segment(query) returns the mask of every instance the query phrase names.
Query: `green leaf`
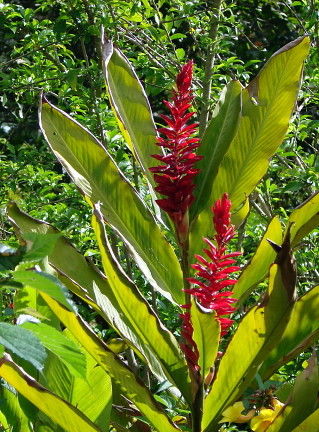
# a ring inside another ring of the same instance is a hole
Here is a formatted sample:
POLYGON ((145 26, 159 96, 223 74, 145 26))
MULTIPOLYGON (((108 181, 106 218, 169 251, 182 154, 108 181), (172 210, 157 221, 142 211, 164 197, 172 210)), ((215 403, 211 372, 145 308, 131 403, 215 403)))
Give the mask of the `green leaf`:
POLYGON ((317 396, 319 387, 318 372, 318 367, 315 352, 308 361, 308 367, 297 376, 290 400, 289 399, 280 415, 276 417, 274 421, 267 430, 267 432, 291 432, 294 427, 295 427, 313 413, 317 404, 317 396))
MULTIPOLYGON (((46 364, 44 373, 46 386, 52 391, 75 406, 93 422, 103 430, 106 430, 109 420, 112 402, 112 386, 110 377, 101 367, 97 365, 95 360, 85 351, 86 364, 87 364, 85 380, 75 376, 69 370, 61 361, 58 357, 51 355, 46 364)), ((74 344, 73 338, 68 331, 63 331, 64 335, 71 339, 74 344)))
POLYGON ((319 432, 319 409, 316 410, 300 424, 295 428, 291 431, 294 432, 319 432))
POLYGON ((67 310, 57 302, 46 294, 41 294, 52 310, 59 318, 65 326, 85 349, 89 352, 96 361, 111 377, 121 388, 126 397, 130 399, 145 416, 157 431, 174 432, 179 429, 174 427, 164 412, 160 410, 153 397, 149 391, 127 366, 113 353, 106 346, 81 319, 72 312, 67 310))
POLYGON ((33 335, 32 332, 18 326, 3 322, 0 322, 0 342, 4 347, 23 359, 31 363, 36 369, 41 370, 43 369, 44 364, 46 357, 46 352, 44 348, 38 339, 38 338, 33 335))
POLYGON ((88 131, 62 111, 45 101, 42 106, 40 116, 41 128, 50 146, 58 159, 66 169, 75 183, 86 196, 94 203, 102 202, 101 208, 105 220, 110 223, 128 246, 137 264, 151 284, 165 296, 172 298, 179 304, 183 304, 184 294, 182 290, 182 272, 177 258, 171 246, 164 237, 158 225, 139 197, 134 190, 120 173, 112 159, 95 138, 88 131))
POLYGON ((7 356, 0 360, 0 376, 4 379, 33 404, 67 432, 77 432, 81 431, 90 432, 102 432, 102 430, 96 426, 85 416, 77 409, 68 403, 52 393, 27 374, 12 361, 9 356, 7 356))
POLYGON ((143 172, 151 184, 154 184, 153 175, 148 169, 158 163, 150 155, 158 153, 158 146, 156 146, 156 130, 149 103, 145 92, 132 66, 128 60, 118 48, 114 47, 111 41, 107 41, 102 43, 103 64, 103 68, 108 89, 110 100, 122 133, 129 147, 142 168, 143 172))
POLYGON ((292 224, 290 229, 292 245, 295 246, 307 235, 315 228, 319 226, 319 193, 317 192, 293 211, 289 218, 288 222, 288 226, 292 224))
POLYGON ((276 253, 272 246, 269 244, 268 239, 280 246, 282 242, 282 230, 279 218, 277 216, 272 219, 252 259, 245 267, 242 271, 238 280, 233 290, 233 297, 237 299, 237 307, 242 304, 257 285, 259 283, 264 280, 268 273, 270 265, 273 263, 276 257, 276 253))
MULTIPOLYGON (((185 372, 185 364, 182 358, 177 356, 176 342, 169 332, 164 332, 157 318, 151 315, 148 307, 131 282, 125 287, 125 282, 120 282, 125 294, 116 293, 116 285, 110 278, 110 282, 93 264, 82 256, 64 237, 60 237, 53 252, 48 258, 50 265, 59 273, 59 277, 70 290, 93 308, 147 361, 155 374, 162 380, 168 379, 165 373, 169 375, 171 382, 183 380, 179 385, 188 400, 187 394, 188 378, 185 372), (136 322, 135 311, 140 311, 141 320, 136 322), (128 306, 130 307, 128 315, 119 312, 123 307, 125 311, 128 306), (163 339, 160 343, 161 349, 157 355, 159 337, 163 339), (116 298, 115 294, 120 297, 120 303, 116 298), (128 305, 125 304, 125 299, 129 299, 128 305), (173 373, 167 371, 176 369, 173 373), (179 372, 177 364, 180 368, 179 372)), ((25 232, 57 233, 57 231, 50 225, 32 218, 19 210, 16 205, 11 205, 8 210, 11 222, 18 227, 23 238, 25 232)), ((111 275, 116 276, 116 266, 111 275)), ((124 275, 119 275, 121 280, 125 280, 124 275)))
POLYGON ((319 337, 319 285, 318 285, 298 299, 293 308, 286 328, 282 336, 278 340, 276 344, 266 357, 259 371, 264 381, 268 379, 284 364, 295 358, 299 354, 304 351, 316 341, 319 337))
POLYGON ((3 428, 11 432, 32 432, 33 430, 29 424, 29 418, 23 410, 20 405, 18 395, 14 393, 7 388, 2 385, 0 388, 0 421, 3 428), (1 417, 4 416, 4 419, 1 417))
POLYGON ((23 284, 23 285, 30 286, 39 291, 47 293, 58 301, 70 310, 73 309, 70 303, 66 298, 67 292, 65 288, 58 279, 53 276, 43 272, 37 271, 15 271, 13 277, 14 280, 23 284))
POLYGON ((60 359, 70 370, 75 377, 86 377, 86 359, 83 353, 72 340, 69 339, 56 329, 48 325, 41 323, 26 322, 20 326, 25 328, 35 334, 46 348, 60 359))
POLYGON ((201 376, 204 381, 214 364, 217 355, 220 338, 220 326, 218 320, 217 321, 215 311, 208 310, 204 310, 199 304, 192 300, 191 311, 191 320, 193 327, 193 338, 199 352, 199 363, 201 376))
MULTIPOLYGON (((102 215, 96 205, 92 222, 101 254, 103 268, 108 280, 108 288, 116 299, 118 303, 117 310, 119 313, 124 315, 131 329, 137 337, 137 347, 144 347, 143 351, 150 350, 152 354, 147 356, 151 370, 156 374, 157 364, 159 361, 166 377, 177 386, 187 401, 191 401, 191 391, 187 365, 182 355, 181 351, 175 338, 163 325, 140 293, 138 289, 124 273, 112 252, 112 250, 105 233, 103 224, 102 215), (154 358, 159 360, 154 364, 154 358)), ((108 291, 105 290, 101 292, 108 298, 108 291)), ((103 310, 103 303, 98 303, 103 310)))
POLYGON ((283 140, 288 127, 289 118, 294 107, 300 84, 303 62, 308 53, 309 47, 309 37, 302 37, 283 47, 272 56, 254 80, 242 92, 242 114, 237 133, 221 163, 211 189, 212 193, 207 200, 206 206, 199 214, 197 218, 193 223, 191 236, 190 255, 200 252, 201 246, 199 239, 212 235, 211 213, 210 206, 226 192, 230 195, 234 211, 242 206, 257 184, 267 171, 269 160, 283 140))
POLYGON ((50 254, 54 248, 57 241, 61 234, 45 234, 33 233, 29 233, 25 235, 24 239, 28 241, 31 246, 22 259, 29 261, 36 261, 41 260, 50 254))
MULTIPOLYGON (((212 115, 212 118, 203 136, 198 153, 204 158, 195 165, 200 170, 195 179, 195 187, 194 194, 196 199, 191 208, 191 220, 206 206, 209 201, 212 194, 212 188, 213 182, 217 174, 220 163, 236 133, 240 117, 241 109, 241 97, 242 85, 237 81, 231 81, 223 91, 212 115)), ((210 205, 214 205, 212 201, 210 205)))
POLYGON ((293 304, 293 294, 290 287, 285 286, 285 279, 283 265, 274 264, 270 269, 269 282, 269 292, 262 304, 251 309, 240 323, 220 363, 216 379, 209 394, 205 400, 202 425, 203 431, 215 430, 222 412, 230 405, 240 397, 255 375, 261 362, 280 338, 287 324, 293 304))

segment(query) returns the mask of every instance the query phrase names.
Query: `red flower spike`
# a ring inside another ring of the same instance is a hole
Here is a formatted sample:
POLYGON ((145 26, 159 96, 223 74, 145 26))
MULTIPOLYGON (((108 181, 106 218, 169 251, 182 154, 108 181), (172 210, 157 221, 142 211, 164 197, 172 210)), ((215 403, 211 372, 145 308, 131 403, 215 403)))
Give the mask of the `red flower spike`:
POLYGON ((198 171, 193 165, 203 157, 196 155, 195 150, 199 145, 199 139, 192 136, 197 132, 198 123, 188 124, 187 123, 195 113, 186 111, 190 108, 193 97, 191 90, 193 63, 191 60, 183 66, 176 79, 176 90, 174 90, 172 101, 163 101, 170 112, 170 116, 166 115, 161 116, 168 127, 159 128, 158 132, 165 136, 157 138, 157 145, 161 146, 164 150, 164 155, 151 155, 157 160, 161 161, 163 164, 149 169, 154 175, 157 186, 155 190, 166 197, 161 199, 157 200, 158 205, 169 214, 176 228, 180 243, 182 243, 186 238, 188 230, 188 220, 187 211, 194 200, 193 191, 194 187, 193 180, 198 171))
POLYGON ((221 335, 224 336, 227 332, 233 321, 224 317, 236 311, 232 305, 236 300, 231 297, 233 292, 228 289, 235 284, 236 280, 230 278, 230 274, 236 272, 241 268, 234 266, 235 260, 231 258, 240 255, 240 251, 228 254, 225 253, 227 244, 235 236, 235 230, 230 221, 230 213, 231 203, 226 193, 218 200, 212 208, 214 226, 216 233, 214 237, 216 245, 208 239, 203 239, 209 248, 203 250, 208 258, 204 258, 199 255, 195 256, 197 263, 191 266, 196 272, 196 276, 187 280, 194 286, 186 291, 197 298, 198 302, 205 308, 215 310, 219 321, 221 325, 221 335))
MULTIPOLYGON (((203 240, 209 247, 203 250, 207 257, 207 259, 199 255, 195 255, 197 262, 191 266, 196 272, 196 276, 187 279, 193 286, 189 289, 184 290, 195 297, 200 305, 207 309, 214 310, 217 318, 221 326, 221 337, 226 334, 233 322, 227 316, 233 313, 236 309, 231 305, 237 301, 232 297, 233 293, 229 288, 234 285, 237 281, 230 278, 230 274, 236 272, 241 268, 234 266, 235 261, 233 258, 241 254, 240 252, 226 253, 226 247, 228 242, 235 236, 235 230, 233 226, 230 222, 230 213, 231 203, 226 193, 219 199, 212 208, 214 226, 216 233, 214 237, 216 245, 210 240, 205 238, 203 240)), ((198 371, 198 351, 195 343, 192 338, 193 332, 190 313, 188 312, 181 315, 182 321, 182 335, 185 342, 181 347, 192 370, 198 371)), ((181 306, 186 309, 190 309, 190 304, 181 306)))

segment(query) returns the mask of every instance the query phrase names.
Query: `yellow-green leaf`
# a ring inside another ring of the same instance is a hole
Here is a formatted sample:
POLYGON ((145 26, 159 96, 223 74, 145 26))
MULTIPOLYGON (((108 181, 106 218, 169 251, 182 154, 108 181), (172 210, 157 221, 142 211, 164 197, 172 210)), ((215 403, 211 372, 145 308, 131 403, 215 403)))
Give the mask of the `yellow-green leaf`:
POLYGON ((262 304, 251 309, 239 324, 238 328, 230 342, 220 363, 216 379, 209 394, 205 400, 202 425, 203 431, 215 430, 222 412, 230 405, 240 397, 255 375, 260 364, 269 351, 279 340, 287 324, 293 303, 293 294, 285 286, 280 265, 275 264, 270 268, 269 283, 269 292, 262 304))
POLYGON ((319 388, 318 373, 318 366, 316 356, 315 352, 309 360, 307 368, 304 370, 297 376, 290 400, 287 401, 285 406, 280 414, 276 417, 274 421, 267 430, 267 432, 291 432, 294 427, 295 427, 313 413, 317 404, 317 396, 319 388))
POLYGON ((212 194, 212 186, 214 179, 217 174, 219 165, 236 133, 241 111, 241 97, 242 85, 237 81, 231 81, 224 89, 212 115, 212 118, 203 136, 198 152, 204 158, 197 163, 197 167, 200 171, 195 178, 195 185, 194 194, 196 199, 191 208, 191 217, 192 219, 206 206, 212 194))
MULTIPOLYGON (((65 237, 61 236, 57 241, 56 247, 48 257, 49 264, 57 271, 60 279, 74 294, 78 296, 100 314, 139 354, 150 366, 152 370, 161 380, 179 381, 178 376, 183 381, 180 386, 187 399, 187 378, 185 374, 185 365, 182 359, 177 357, 176 343, 167 332, 162 333, 161 329, 155 316, 150 315, 150 311, 143 298, 131 283, 125 289, 129 303, 122 302, 124 308, 129 308, 131 313, 122 313, 121 301, 119 302, 114 294, 116 290, 116 283, 112 288, 109 281, 91 262, 86 259, 69 243, 65 237), (171 373, 167 376, 167 367, 175 369, 174 380, 171 373), (161 344, 164 349, 158 351, 159 346, 157 342, 160 338, 164 339, 161 344), (167 366, 161 366, 161 358, 163 358, 162 363, 167 366), (177 363, 182 368, 178 371, 177 363), (136 311, 141 312, 135 316, 136 311)), ((51 225, 35 219, 19 210, 17 206, 13 204, 8 207, 9 218, 18 228, 22 237, 28 232, 59 233, 51 225)), ((122 288, 126 287, 122 275, 122 288)), ((115 273, 111 272, 111 282, 115 273)))
POLYGON ((200 367, 200 371, 202 379, 205 380, 205 378, 208 374, 213 366, 217 355, 220 337, 220 326, 218 321, 216 318, 216 312, 209 310, 205 310, 192 299, 191 312, 191 320, 193 327, 193 338, 199 352, 199 359, 198 364, 200 367))
POLYGON ((4 379, 33 404, 67 432, 77 432, 81 431, 90 432, 102 432, 102 430, 96 426, 85 416, 77 409, 38 383, 34 379, 15 364, 7 354, 0 361, 0 376, 4 379))
POLYGON ((64 112, 45 101, 42 105, 40 112, 40 124, 46 139, 57 158, 65 168, 82 193, 94 203, 102 202, 101 210, 106 221, 111 224, 127 245, 134 257, 135 261, 151 284, 165 296, 174 299, 177 303, 182 304, 184 299, 182 277, 180 265, 172 247, 166 240, 154 218, 135 191, 120 172, 111 157, 94 136, 64 112))
POLYGON ((238 280, 233 290, 233 297, 238 299, 237 306, 241 305, 260 281, 261 283, 268 273, 270 265, 273 263, 276 257, 276 253, 268 241, 269 239, 280 246, 282 242, 282 230, 279 218, 275 216, 270 223, 254 255, 252 259, 245 267, 242 271, 238 280))
MULTIPOLYGON (((166 377, 177 386, 187 401, 191 401, 191 391, 187 365, 175 338, 163 325, 140 293, 137 287, 130 281, 121 268, 114 255, 105 233, 102 216, 98 207, 96 205, 92 222, 101 254, 103 267, 108 281, 108 287, 112 294, 116 299, 118 303, 117 309, 119 313, 123 314, 129 323, 132 330, 138 338, 138 346, 142 345, 152 352, 152 356, 148 356, 149 366, 156 374, 157 363, 159 363, 163 369, 166 377), (152 357, 158 358, 158 362, 154 362, 152 357)), ((108 290, 104 290, 103 295, 108 296, 108 290)), ((98 303, 103 310, 103 299, 101 304, 98 303)))
POLYGON ((96 361, 111 377, 121 388, 126 397, 132 401, 158 432, 175 432, 179 429, 174 426, 163 411, 159 408, 150 392, 126 365, 112 352, 107 347, 95 334, 85 322, 78 316, 64 308, 64 307, 44 293, 41 294, 52 310, 59 318, 65 326, 78 341, 90 354, 96 361))
POLYGON ((305 36, 298 39, 284 46, 272 56, 254 80, 242 92, 242 114, 237 133, 221 163, 211 189, 212 192, 205 207, 193 223, 191 235, 191 255, 199 253, 201 246, 198 239, 212 234, 210 206, 226 192, 230 195, 234 211, 241 206, 266 172, 269 164, 269 160, 283 140, 288 127, 288 123, 295 103, 300 84, 303 62, 309 51, 309 37, 305 36))
POLYGON ((300 424, 295 428, 291 431, 294 432, 319 432, 319 409, 316 410, 300 424))
POLYGON ((268 379, 284 364, 295 358, 299 354, 307 349, 313 343, 319 339, 319 287, 318 285, 298 299, 293 308, 286 328, 282 336, 278 340, 276 344, 266 357, 259 371, 260 374, 264 380, 268 379))
POLYGON ((155 125, 148 100, 144 90, 131 64, 121 51, 108 40, 102 43, 103 68, 108 89, 110 100, 122 133, 132 152, 140 164, 144 173, 151 184, 154 184, 153 176, 148 168, 158 164, 150 155, 157 154, 159 149, 156 145, 156 132, 155 125))
POLYGON ((292 224, 290 229, 292 246, 295 246, 307 235, 315 228, 319 226, 319 193, 317 192, 307 200, 295 209, 290 216, 288 221, 288 225, 292 224))

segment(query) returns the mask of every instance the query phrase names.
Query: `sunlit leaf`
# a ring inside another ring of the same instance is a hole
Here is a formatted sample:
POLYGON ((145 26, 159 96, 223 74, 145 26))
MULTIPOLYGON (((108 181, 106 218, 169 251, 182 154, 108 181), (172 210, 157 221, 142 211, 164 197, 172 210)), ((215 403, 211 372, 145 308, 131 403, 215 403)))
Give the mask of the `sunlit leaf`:
POLYGON ((42 371, 46 357, 46 352, 44 348, 37 337, 30 331, 20 327, 20 326, 9 324, 11 323, 0 322, 0 342, 5 348, 23 359, 28 361, 36 368, 42 371))
POLYGON ((165 413, 160 410, 150 392, 126 365, 114 354, 107 347, 83 321, 82 319, 66 309, 53 299, 44 293, 41 294, 52 310, 66 327, 78 341, 92 356, 101 367, 108 372, 111 377, 121 388, 126 397, 129 398, 144 415, 157 431, 161 432, 164 430, 168 432, 176 432, 177 428, 175 428, 168 418, 165 413))
POLYGON ((265 278, 268 273, 270 265, 273 263, 276 257, 276 253, 272 246, 269 244, 268 239, 280 246, 282 242, 282 230, 279 218, 275 217, 270 223, 252 259, 251 260, 242 271, 238 280, 233 290, 233 297, 238 299, 237 304, 238 305, 242 304, 256 286, 260 282, 265 278))
POLYGON ((207 201, 206 207, 199 213, 198 218, 192 223, 191 242, 191 255, 199 253, 201 246, 199 238, 212 235, 211 215, 210 206, 226 192, 230 195, 234 211, 241 206, 266 172, 269 164, 269 160, 283 140, 288 127, 288 123, 295 103, 300 84, 303 62, 309 52, 309 37, 305 36, 298 39, 288 44, 275 53, 269 60, 254 80, 242 92, 242 114, 237 133, 221 163, 211 189, 212 193, 207 201))
POLYGON ((132 66, 122 52, 116 46, 115 48, 110 40, 102 44, 103 66, 110 99, 114 111, 122 133, 133 154, 134 154, 143 170, 150 183, 154 183, 153 176, 149 170, 150 167, 156 165, 155 160, 150 155, 158 153, 158 148, 155 143, 157 134, 149 103, 144 90, 132 66))
POLYGON ((134 257, 135 261, 151 284, 165 296, 172 298, 178 303, 182 304, 184 299, 181 268, 171 245, 167 242, 154 218, 131 186, 119 171, 113 160, 93 135, 64 112, 45 101, 42 105, 40 113, 40 119, 41 127, 47 141, 58 159, 65 168, 74 182, 82 192, 86 196, 94 203, 101 202, 101 210, 106 221, 111 224, 129 248, 134 257))
POLYGON ((56 423, 62 427, 66 432, 77 432, 81 431, 92 432, 102 432, 102 430, 96 426, 85 416, 77 409, 48 390, 27 374, 12 361, 9 356, 7 356, 0 360, 0 376, 6 380, 10 384, 20 393, 28 399, 33 404, 42 411, 56 423))

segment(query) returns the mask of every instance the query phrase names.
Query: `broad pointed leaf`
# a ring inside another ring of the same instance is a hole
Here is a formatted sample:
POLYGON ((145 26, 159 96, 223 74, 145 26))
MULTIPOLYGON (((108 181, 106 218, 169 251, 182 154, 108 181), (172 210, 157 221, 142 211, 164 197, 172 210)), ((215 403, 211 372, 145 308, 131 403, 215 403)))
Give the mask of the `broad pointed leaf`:
POLYGON ((102 342, 82 319, 66 309, 53 299, 44 293, 41 294, 52 310, 66 327, 78 341, 92 356, 101 367, 108 372, 111 377, 121 388, 126 397, 131 400, 144 415, 157 431, 176 432, 177 428, 173 425, 165 414, 160 410, 148 389, 139 381, 131 370, 113 353, 108 349, 106 345, 102 342))
POLYGON ((203 236, 211 235, 212 231, 210 206, 226 192, 230 195, 234 210, 243 205, 249 195, 266 172, 269 164, 269 158, 273 155, 283 139, 287 130, 290 116, 294 107, 300 84, 303 62, 309 51, 309 37, 302 37, 283 47, 272 56, 258 75, 242 92, 243 99, 242 114, 237 133, 221 163, 211 189, 212 193, 207 202, 206 206, 192 225, 191 232, 191 254, 199 253, 201 247, 200 240, 203 236))
POLYGON ((191 307, 191 319, 194 332, 193 333, 193 338, 199 352, 199 359, 198 364, 200 367, 200 371, 202 379, 205 380, 205 378, 208 374, 213 366, 217 355, 220 338, 220 326, 218 321, 216 318, 216 312, 209 310, 205 310, 193 300, 191 307))
POLYGON ((318 369, 316 354, 313 354, 311 358, 309 359, 307 368, 304 370, 297 376, 290 400, 288 400, 286 405, 267 430, 267 432, 291 432, 294 427, 295 427, 312 414, 316 407, 317 403, 317 396, 319 388, 318 369))
POLYGON ((178 303, 182 304, 184 296, 182 289, 182 272, 177 258, 171 246, 164 237, 157 223, 134 190, 119 171, 113 160, 93 135, 62 111, 45 101, 42 105, 40 113, 40 124, 46 139, 57 158, 65 168, 75 183, 86 196, 94 203, 101 202, 103 215, 106 221, 110 223, 128 246, 136 262, 151 284, 165 296, 172 298, 178 303))
POLYGON ((198 174, 195 178, 195 187, 194 194, 196 198, 191 208, 191 218, 193 218, 206 206, 209 201, 212 194, 212 188, 213 182, 217 174, 220 163, 236 133, 241 113, 241 97, 242 85, 237 81, 231 81, 223 91, 212 115, 212 118, 203 136, 198 152, 204 158, 198 162, 196 167, 200 170, 198 174))
POLYGON ((264 380, 268 379, 284 364, 295 358, 299 354, 304 351, 316 341, 319 339, 319 286, 317 286, 298 299, 293 308, 286 328, 283 334, 275 346, 266 357, 259 371, 260 374, 264 380))
POLYGON ((295 246, 307 235, 315 228, 319 226, 319 194, 318 192, 311 197, 294 210, 290 216, 288 222, 288 226, 292 223, 290 230, 292 242, 292 245, 295 246))
POLYGON ((233 297, 238 299, 237 306, 242 304, 256 286, 260 282, 267 276, 270 266, 274 261, 276 257, 276 253, 272 246, 269 244, 268 239, 280 246, 282 242, 282 230, 279 218, 275 217, 270 223, 254 255, 252 259, 242 271, 238 280, 233 290, 233 297))
POLYGON ((291 287, 286 285, 286 278, 285 271, 286 261, 290 262, 289 254, 285 247, 285 255, 281 257, 282 261, 280 265, 275 264, 271 267, 269 279, 269 291, 262 304, 251 309, 243 319, 228 346, 219 366, 218 373, 211 390, 205 401, 202 427, 204 431, 215 430, 223 410, 239 398, 257 372, 259 366, 268 352, 279 340, 287 324, 293 304, 294 293, 292 292, 291 287))
POLYGON ((68 292, 58 279, 51 275, 40 271, 16 271, 13 275, 13 279, 18 282, 22 283, 22 284, 47 293, 58 301, 70 310, 74 309, 73 308, 70 302, 67 298, 68 292))
POLYGON ((319 432, 319 409, 316 410, 300 424, 295 428, 294 428, 292 432, 319 432))
MULTIPOLYGON (((113 253, 105 233, 103 224, 102 215, 96 206, 92 223, 94 229, 101 254, 103 267, 108 280, 108 288, 103 291, 104 296, 108 296, 109 289, 118 302, 118 311, 124 315, 129 323, 132 330, 136 335, 141 345, 152 351, 153 356, 157 356, 166 376, 178 387, 187 400, 191 399, 190 382, 187 365, 182 355, 181 351, 175 338, 162 324, 148 304, 143 298, 138 289, 127 277, 119 265, 113 253)), ((103 304, 98 305, 103 309, 103 304)), ((151 356, 148 357, 152 363, 151 356)))
POLYGON ((102 430, 93 424, 90 420, 74 407, 59 397, 55 395, 36 381, 29 375, 20 368, 7 355, 0 360, 0 376, 4 379, 33 404, 67 432, 76 432, 80 431, 93 432, 102 432, 102 430))
POLYGON ((156 164, 150 155, 158 153, 158 148, 156 145, 156 130, 149 103, 144 90, 131 64, 121 51, 116 47, 114 47, 111 41, 102 42, 103 68, 108 89, 110 100, 122 133, 132 152, 140 164, 145 175, 151 184, 154 184, 153 176, 148 169, 156 164))
POLYGON ((3 429, 12 432, 32 432, 33 430, 28 417, 20 405, 18 395, 14 393, 7 388, 2 385, 0 388, 0 421, 3 429))
MULTIPOLYGON (((99 366, 98 366, 92 356, 85 351, 86 363, 87 364, 86 375, 84 379, 74 376, 67 367, 59 360, 57 356, 50 356, 46 365, 44 374, 45 380, 45 385, 52 391, 75 406, 93 422, 103 430, 106 430, 109 420, 112 402, 112 386, 110 376, 99 366)), ((68 336, 69 342, 71 336, 68 331, 63 331, 64 335, 68 336)))
MULTIPOLYGON (((186 399, 188 399, 188 378, 183 359, 179 355, 175 340, 169 332, 163 330, 157 318, 153 315, 142 297, 130 281, 127 286, 124 275, 119 274, 118 279, 113 280, 117 276, 116 268, 110 275, 110 281, 91 263, 80 254, 64 237, 60 237, 57 242, 56 247, 48 258, 50 264, 58 271, 61 281, 75 294, 97 311, 134 349, 138 351, 149 365, 154 374, 163 380, 168 379, 180 388, 186 399), (116 293, 116 281, 121 284, 123 292, 116 293), (122 310, 130 312, 122 314, 122 310), (119 300, 115 297, 119 295, 119 300)), ((8 210, 11 221, 18 227, 22 236, 27 232, 57 233, 58 231, 48 224, 32 218, 19 210, 15 205, 11 205, 8 210)))

